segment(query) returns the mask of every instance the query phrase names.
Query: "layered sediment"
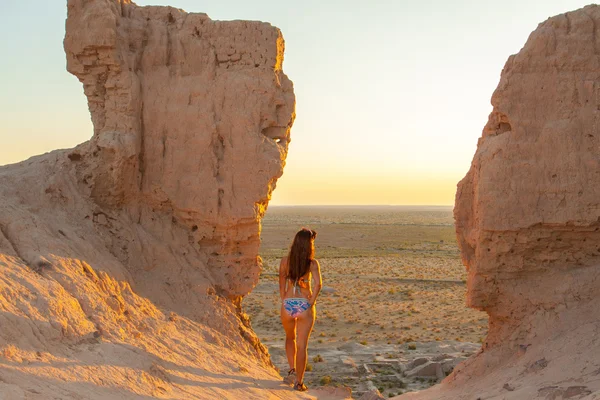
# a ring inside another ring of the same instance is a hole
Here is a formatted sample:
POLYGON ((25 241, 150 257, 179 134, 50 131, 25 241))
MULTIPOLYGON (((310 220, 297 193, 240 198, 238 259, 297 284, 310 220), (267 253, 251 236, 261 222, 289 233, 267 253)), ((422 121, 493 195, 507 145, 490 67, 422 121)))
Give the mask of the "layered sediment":
POLYGON ((199 398, 278 398, 292 395, 274 384, 277 374, 240 308, 240 299, 255 286, 262 266, 258 256, 260 222, 285 163, 295 106, 292 83, 282 71, 284 41, 280 31, 268 23, 240 21, 222 22, 170 7, 139 7, 126 0, 69 0, 64 44, 68 70, 82 82, 94 126, 93 138, 71 150, 59 150, 0 168, 0 328, 0 393, 11 398, 138 398, 142 397, 199 398))
POLYGON ((483 131, 469 172, 458 185, 455 210, 456 229, 463 260, 468 272, 467 305, 489 313, 489 333, 480 353, 460 366, 440 385, 430 390, 405 396, 416 399, 550 399, 579 398, 594 399, 600 396, 600 354, 597 342, 600 329, 600 233, 600 31, 600 6, 591 5, 582 9, 553 17, 540 24, 519 53, 510 57, 503 69, 499 85, 492 97, 493 110, 483 131))

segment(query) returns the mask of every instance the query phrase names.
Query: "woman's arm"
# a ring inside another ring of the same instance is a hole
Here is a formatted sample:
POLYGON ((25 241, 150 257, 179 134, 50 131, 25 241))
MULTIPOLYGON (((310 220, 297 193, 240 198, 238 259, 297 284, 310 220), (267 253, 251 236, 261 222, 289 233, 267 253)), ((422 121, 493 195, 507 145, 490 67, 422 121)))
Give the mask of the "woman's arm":
POLYGON ((287 265, 287 257, 283 257, 281 260, 279 268, 279 283, 280 297, 282 301, 283 301, 286 289, 286 285, 287 265))
POLYGON ((313 263, 311 263, 311 271, 315 284, 314 289, 312 295, 309 300, 310 305, 312 306, 314 305, 322 287, 322 279, 319 262, 315 259, 313 263))

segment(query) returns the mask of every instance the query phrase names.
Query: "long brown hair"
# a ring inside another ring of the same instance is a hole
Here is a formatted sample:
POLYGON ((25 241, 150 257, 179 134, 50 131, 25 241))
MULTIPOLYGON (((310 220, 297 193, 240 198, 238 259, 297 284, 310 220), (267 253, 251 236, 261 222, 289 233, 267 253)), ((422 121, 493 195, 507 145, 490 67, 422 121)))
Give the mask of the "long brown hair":
POLYGON ((288 256, 288 269, 287 278, 295 282, 302 277, 309 271, 311 262, 314 258, 314 240, 318 233, 312 229, 303 228, 297 232, 292 243, 288 256))

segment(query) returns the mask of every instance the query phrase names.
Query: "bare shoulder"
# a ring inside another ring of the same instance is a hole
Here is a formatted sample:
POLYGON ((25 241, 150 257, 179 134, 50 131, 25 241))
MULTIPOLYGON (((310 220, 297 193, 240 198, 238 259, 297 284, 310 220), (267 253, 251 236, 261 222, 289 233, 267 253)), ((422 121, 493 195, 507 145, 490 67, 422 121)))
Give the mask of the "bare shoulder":
POLYGON ((279 268, 280 273, 286 273, 288 261, 287 256, 286 257, 282 257, 279 268))
POLYGON ((320 269, 320 265, 318 260, 317 259, 313 259, 312 261, 311 259, 311 264, 310 266, 311 270, 315 270, 315 271, 320 269))

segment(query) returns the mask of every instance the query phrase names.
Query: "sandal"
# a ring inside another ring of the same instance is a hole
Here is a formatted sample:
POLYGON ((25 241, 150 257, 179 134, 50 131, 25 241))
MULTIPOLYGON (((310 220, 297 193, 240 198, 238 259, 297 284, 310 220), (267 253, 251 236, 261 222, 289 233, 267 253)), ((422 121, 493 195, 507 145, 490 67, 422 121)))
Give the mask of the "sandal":
POLYGON ((295 382, 295 375, 296 373, 295 368, 293 368, 289 370, 287 376, 284 377, 283 380, 286 383, 291 384, 295 382))
POLYGON ((306 391, 308 390, 307 386, 300 382, 297 382, 294 386, 294 390, 301 391, 306 391))

